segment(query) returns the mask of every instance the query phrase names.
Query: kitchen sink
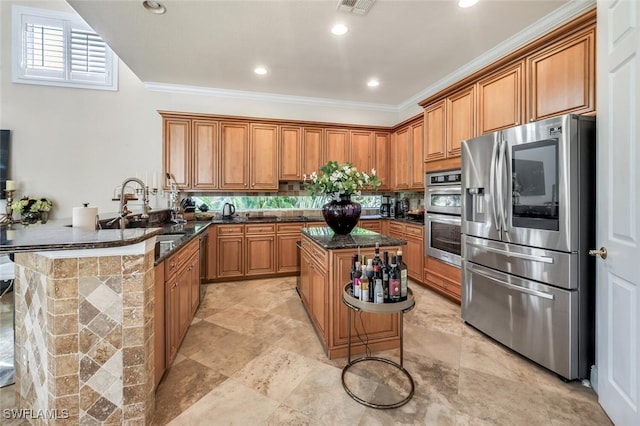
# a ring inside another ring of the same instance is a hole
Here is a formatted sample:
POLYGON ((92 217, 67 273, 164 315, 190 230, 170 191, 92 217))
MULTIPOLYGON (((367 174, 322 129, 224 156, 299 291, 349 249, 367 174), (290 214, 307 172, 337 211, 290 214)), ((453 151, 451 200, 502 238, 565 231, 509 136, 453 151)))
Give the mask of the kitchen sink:
POLYGON ((156 242, 165 243, 172 243, 182 238, 184 234, 185 233, 181 234, 165 234, 157 235, 156 238, 156 242))

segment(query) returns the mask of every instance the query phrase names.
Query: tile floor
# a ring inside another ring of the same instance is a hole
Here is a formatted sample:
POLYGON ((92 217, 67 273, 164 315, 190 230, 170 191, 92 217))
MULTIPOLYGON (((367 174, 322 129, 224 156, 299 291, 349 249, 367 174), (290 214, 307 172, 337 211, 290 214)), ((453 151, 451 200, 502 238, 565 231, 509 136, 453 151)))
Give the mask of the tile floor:
MULTIPOLYGON (((553 374, 490 340, 460 320, 460 306, 416 284, 411 285, 416 299, 416 309, 405 315, 405 342, 404 365, 415 381, 415 395, 407 405, 391 410, 378 410, 358 404, 347 395, 342 386, 341 375, 346 359, 327 360, 295 290, 295 278, 278 278, 206 285, 206 294, 171 369, 167 372, 157 391, 154 425, 499 425, 611 425, 594 392, 577 381, 565 383, 553 374)), ((376 378, 370 367, 381 363, 363 363, 351 369, 346 378, 348 384, 357 394, 380 403, 390 403, 407 395, 408 386, 405 380, 386 367, 375 369, 376 378)), ((13 407, 12 386, 0 389, 0 407, 13 407)), ((397 360, 399 350, 383 354, 397 360)))

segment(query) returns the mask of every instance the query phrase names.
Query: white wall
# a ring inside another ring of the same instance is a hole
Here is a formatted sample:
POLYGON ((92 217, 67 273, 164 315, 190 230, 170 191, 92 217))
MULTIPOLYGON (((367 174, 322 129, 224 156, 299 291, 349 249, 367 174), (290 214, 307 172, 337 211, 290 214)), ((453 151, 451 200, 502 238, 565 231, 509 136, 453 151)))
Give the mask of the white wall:
MULTIPOLYGON (((115 92, 11 83, 11 9, 14 4, 73 12, 66 2, 58 0, 40 2, 1 0, 0 8, 0 127, 12 130, 10 177, 17 182, 16 197, 27 195, 48 197, 55 202, 52 218, 66 218, 71 216, 72 208, 86 202, 98 207, 100 212, 116 212, 119 203, 111 201, 114 189, 127 177, 156 172, 159 177, 162 166, 162 139, 161 118, 157 111, 165 110, 331 122, 391 126, 401 121, 397 113, 341 108, 335 106, 295 104, 269 100, 239 99, 149 91, 124 63, 120 62, 119 73, 119 90, 115 92)), ((163 207, 167 205, 167 198, 156 197, 151 204, 163 207)), ((420 111, 416 104, 416 114, 420 111)))

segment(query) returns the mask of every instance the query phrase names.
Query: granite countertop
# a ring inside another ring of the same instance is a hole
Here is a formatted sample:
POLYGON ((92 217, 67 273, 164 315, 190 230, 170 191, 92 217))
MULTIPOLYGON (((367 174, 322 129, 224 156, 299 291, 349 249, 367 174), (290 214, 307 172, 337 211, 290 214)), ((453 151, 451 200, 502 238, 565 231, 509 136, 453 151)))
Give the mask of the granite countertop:
POLYGON ((363 247, 374 247, 378 242, 380 247, 406 245, 406 241, 391 237, 359 227, 354 228, 349 235, 337 235, 328 227, 312 227, 302 229, 302 233, 306 235, 310 238, 317 244, 327 250, 348 249, 363 247))

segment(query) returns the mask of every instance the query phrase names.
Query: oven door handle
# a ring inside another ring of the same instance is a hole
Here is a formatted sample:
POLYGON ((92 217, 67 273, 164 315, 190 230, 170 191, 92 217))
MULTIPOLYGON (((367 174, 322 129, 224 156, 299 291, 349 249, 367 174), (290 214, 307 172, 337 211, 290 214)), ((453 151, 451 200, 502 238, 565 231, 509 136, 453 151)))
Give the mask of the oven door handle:
POLYGON ((470 246, 476 247, 490 252, 497 253, 503 255, 507 257, 512 257, 544 263, 551 264, 555 263, 553 257, 532 255, 523 253, 512 252, 496 248, 483 245, 476 244, 469 242, 465 243, 470 246))
POLYGON ((451 218, 447 216, 444 215, 440 216, 431 215, 427 215, 427 219, 432 222, 436 222, 454 225, 461 225, 461 220, 459 216, 458 216, 451 218))
POLYGON ((493 282, 509 289, 550 300, 554 300, 554 295, 552 294, 519 286, 503 281, 483 272, 478 270, 471 266, 470 270, 473 273, 479 275, 492 281, 493 282))

